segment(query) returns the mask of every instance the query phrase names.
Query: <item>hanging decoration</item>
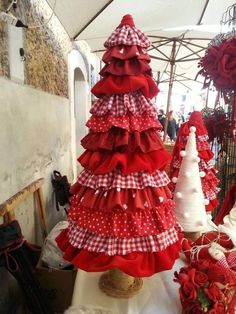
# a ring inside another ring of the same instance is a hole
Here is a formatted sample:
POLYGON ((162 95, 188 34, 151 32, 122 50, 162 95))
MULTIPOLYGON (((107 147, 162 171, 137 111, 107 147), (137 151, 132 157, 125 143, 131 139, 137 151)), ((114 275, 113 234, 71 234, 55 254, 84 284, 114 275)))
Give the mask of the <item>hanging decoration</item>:
POLYGON ((210 108, 206 107, 201 111, 203 120, 208 133, 208 137, 209 137, 208 141, 212 144, 216 138, 217 143, 222 145, 224 141, 229 125, 229 122, 226 114, 223 108, 223 107, 210 108))
POLYGON ((232 138, 235 136, 235 128, 236 106, 236 34, 235 26, 236 16, 236 3, 228 8, 222 17, 221 23, 221 27, 222 31, 211 41, 207 49, 204 57, 200 59, 199 65, 200 69, 199 74, 205 77, 204 88, 210 87, 211 83, 215 86, 218 91, 222 92, 225 102, 225 103, 230 105, 229 110, 231 115, 230 122, 230 134, 232 138), (232 30, 228 32, 224 32, 226 27, 232 30))

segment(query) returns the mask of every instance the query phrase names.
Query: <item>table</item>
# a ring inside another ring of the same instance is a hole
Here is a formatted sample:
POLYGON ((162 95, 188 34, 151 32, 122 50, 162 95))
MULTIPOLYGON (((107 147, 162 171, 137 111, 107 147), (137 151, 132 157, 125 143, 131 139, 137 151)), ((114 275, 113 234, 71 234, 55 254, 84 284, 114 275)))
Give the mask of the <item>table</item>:
POLYGON ((75 310, 83 307, 87 309, 91 309, 91 312, 83 312, 86 313, 103 313, 103 311, 93 312, 93 309, 103 309, 104 313, 119 314, 181 314, 181 304, 180 304, 178 291, 179 285, 173 282, 174 275, 174 271, 177 270, 186 265, 183 259, 178 259, 175 263, 171 271, 165 271, 148 278, 143 278, 143 288, 137 295, 129 299, 118 299, 110 297, 103 293, 98 287, 98 283, 101 273, 87 273, 81 270, 78 270, 73 294, 72 305, 75 311, 68 311, 68 313, 83 313, 75 310))

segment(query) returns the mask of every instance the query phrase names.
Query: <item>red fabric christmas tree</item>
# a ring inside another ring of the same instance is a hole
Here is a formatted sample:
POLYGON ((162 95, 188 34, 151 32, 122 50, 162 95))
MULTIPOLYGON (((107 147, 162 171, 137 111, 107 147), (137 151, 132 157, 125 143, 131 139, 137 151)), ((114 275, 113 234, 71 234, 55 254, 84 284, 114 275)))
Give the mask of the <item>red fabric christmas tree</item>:
POLYGON ((209 202, 206 206, 206 211, 211 211, 215 209, 218 205, 217 194, 219 192, 219 188, 216 185, 220 182, 216 176, 216 171, 213 166, 210 162, 214 155, 210 148, 208 141, 208 134, 205 126, 203 122, 201 112, 194 111, 191 115, 188 121, 182 124, 178 132, 178 134, 173 151, 172 158, 169 175, 172 181, 169 185, 169 187, 173 193, 175 189, 176 177, 177 179, 178 175, 182 159, 180 155, 180 151, 184 150, 187 142, 187 138, 190 132, 190 127, 192 126, 196 127, 196 141, 198 153, 198 157, 200 158, 199 167, 200 173, 203 192, 204 196, 209 202))
POLYGON ((58 246, 64 251, 64 258, 70 261, 77 267, 87 271, 102 271, 117 268, 130 275, 139 277, 150 276, 157 272, 172 268, 174 262, 179 255, 180 245, 179 227, 173 212, 174 205, 167 185, 169 181, 164 169, 169 159, 169 155, 164 149, 157 131, 161 126, 156 118, 157 114, 155 107, 150 98, 157 94, 158 89, 152 78, 151 69, 149 65, 150 59, 146 51, 150 44, 148 38, 139 30, 135 27, 131 15, 125 15, 120 24, 104 44, 107 49, 103 57, 105 65, 101 72, 102 79, 93 87, 92 92, 99 98, 94 104, 90 111, 92 115, 87 124, 90 130, 89 134, 82 139, 81 143, 86 151, 77 159, 84 168, 71 190, 73 194, 68 216, 69 227, 61 233, 57 239, 58 246))

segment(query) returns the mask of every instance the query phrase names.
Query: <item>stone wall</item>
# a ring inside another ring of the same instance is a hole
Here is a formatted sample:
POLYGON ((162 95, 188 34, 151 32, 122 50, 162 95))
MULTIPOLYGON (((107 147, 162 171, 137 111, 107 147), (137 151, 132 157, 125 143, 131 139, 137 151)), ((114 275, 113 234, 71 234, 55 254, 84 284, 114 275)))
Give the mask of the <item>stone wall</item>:
MULTIPOLYGON (((25 66, 25 83, 32 86, 55 95, 68 97, 68 71, 67 56, 72 47, 71 42, 67 34, 54 14, 48 23, 47 22, 52 12, 52 11, 46 1, 38 0, 23 0, 18 2, 16 10, 11 12, 25 24, 29 26, 29 28, 24 30, 24 48, 26 57, 25 66)), ((7 26, 2 23, 0 25, 0 57, 1 61, 0 66, 0 76, 9 76, 9 71, 7 45, 7 26)), ((4 0, 0 0, 1 9, 6 10, 8 1, 4 0)))
MULTIPOLYGON (((9 76, 9 68, 8 51, 7 32, 7 28, 6 24, 0 21, 0 76, 9 76)), ((6 0, 0 0, 0 11, 4 10, 7 6, 7 2, 8 3, 6 0)))

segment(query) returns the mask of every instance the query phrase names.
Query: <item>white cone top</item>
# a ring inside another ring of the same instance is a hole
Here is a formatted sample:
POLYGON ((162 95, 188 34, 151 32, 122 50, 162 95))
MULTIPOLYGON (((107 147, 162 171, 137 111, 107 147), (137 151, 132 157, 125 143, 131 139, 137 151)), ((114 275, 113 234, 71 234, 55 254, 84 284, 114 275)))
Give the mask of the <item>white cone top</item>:
POLYGON ((189 135, 184 153, 181 151, 181 156, 183 157, 176 185, 174 196, 174 200, 176 204, 175 212, 178 220, 184 231, 189 232, 194 232, 203 231, 206 227, 207 221, 207 217, 205 209, 205 201, 202 189, 200 176, 198 163, 199 161, 198 156, 198 152, 196 146, 196 134, 195 136, 196 128, 191 126, 189 135))
POLYGON ((223 224, 218 226, 218 231, 222 232, 228 235, 236 248, 236 201, 235 203, 229 214, 225 216, 223 220, 223 224))

